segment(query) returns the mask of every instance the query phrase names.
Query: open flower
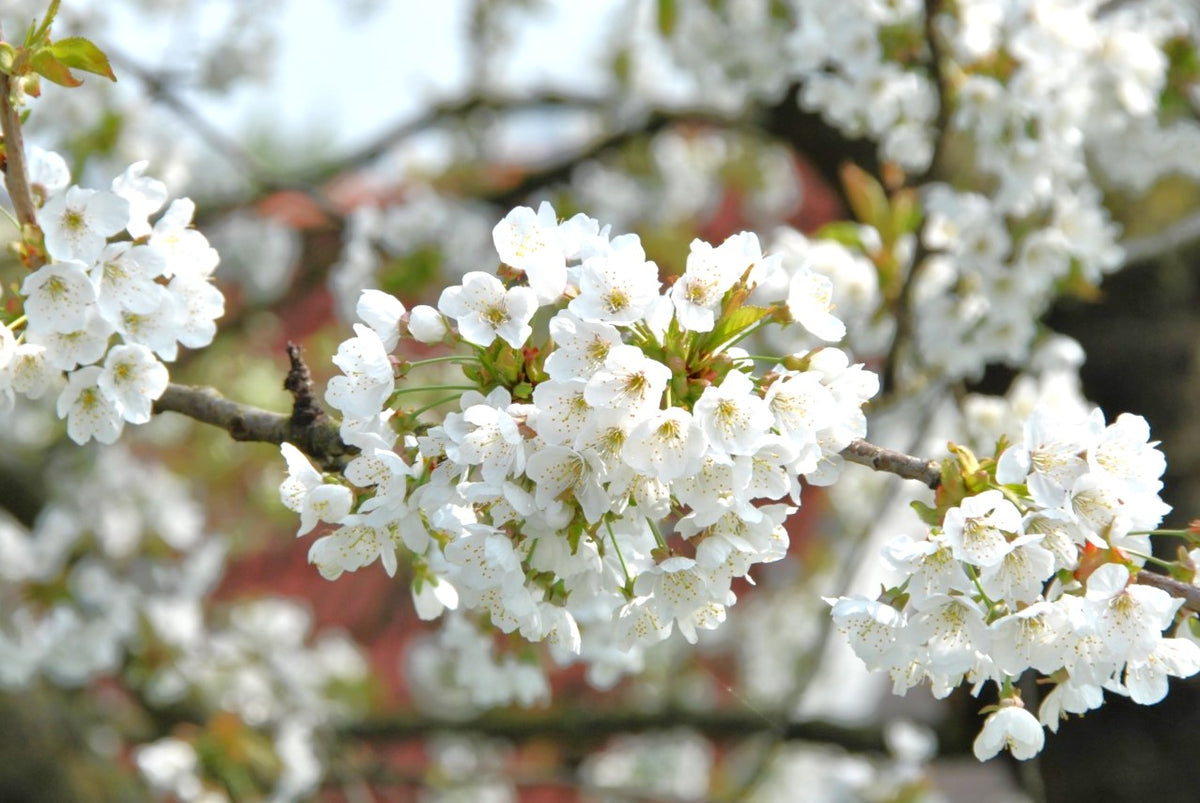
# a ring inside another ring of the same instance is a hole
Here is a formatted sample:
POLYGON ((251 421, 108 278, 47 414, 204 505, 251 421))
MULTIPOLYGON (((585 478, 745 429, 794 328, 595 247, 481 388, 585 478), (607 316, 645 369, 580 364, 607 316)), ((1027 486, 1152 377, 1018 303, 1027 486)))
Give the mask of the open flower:
POLYGON ((1009 698, 1001 701, 1000 708, 988 716, 983 728, 975 740, 973 746, 975 756, 982 762, 995 756, 1003 749, 1007 749, 1017 760, 1027 760, 1037 755, 1044 746, 1045 735, 1042 726, 1034 715, 1022 707, 1017 699, 1009 698))
POLYGON ((521 347, 533 331, 529 324, 538 306, 535 292, 527 287, 515 287, 506 290, 501 282, 493 275, 478 271, 465 274, 461 285, 444 289, 439 299, 438 308, 444 315, 457 321, 460 335, 469 342, 481 346, 489 346, 497 336, 515 348, 521 347))

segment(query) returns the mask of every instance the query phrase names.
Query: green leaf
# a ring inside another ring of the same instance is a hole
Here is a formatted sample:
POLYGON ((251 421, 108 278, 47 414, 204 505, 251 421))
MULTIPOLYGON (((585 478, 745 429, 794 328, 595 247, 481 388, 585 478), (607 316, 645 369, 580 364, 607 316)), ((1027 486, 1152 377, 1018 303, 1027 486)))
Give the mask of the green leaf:
POLYGON ((41 23, 35 29, 31 27, 26 43, 29 47, 35 42, 39 42, 45 39, 49 31, 49 29, 57 14, 60 3, 60 0, 52 0, 52 1, 41 23))
POLYGON ((62 86, 69 87, 79 86, 82 82, 73 75, 65 64, 57 59, 48 49, 42 49, 33 54, 30 63, 36 73, 53 82, 62 86))
POLYGON ((899 191, 892 197, 891 232, 892 236, 897 239, 904 234, 916 232, 920 225, 923 217, 919 198, 913 189, 899 191))
POLYGON ((84 37, 69 37, 52 43, 47 49, 60 61, 67 66, 106 77, 116 82, 116 77, 113 73, 107 57, 94 43, 84 37))
POLYGON ((832 240, 843 245, 861 249, 862 244, 859 224, 852 221, 834 221, 823 226, 815 233, 816 238, 832 240))
POLYGON ((11 75, 13 71, 16 61, 16 50, 7 42, 0 41, 0 72, 11 75))
POLYGON ((890 216, 888 198, 881 183, 873 176, 853 163, 846 163, 841 167, 840 174, 848 201, 857 219, 861 222, 883 229, 888 225, 890 216))
POLYGON ((670 37, 675 30, 678 20, 678 6, 675 0, 658 0, 657 5, 657 24, 659 32, 665 37, 670 37))
POLYGON ((910 504, 921 520, 925 523, 931 526, 938 526, 941 522, 941 515, 937 509, 918 501, 913 500, 910 504))
POLYGON ((715 327, 702 342, 702 351, 710 351, 726 344, 746 329, 773 312, 770 308, 746 305, 736 308, 720 318, 716 323, 715 327))

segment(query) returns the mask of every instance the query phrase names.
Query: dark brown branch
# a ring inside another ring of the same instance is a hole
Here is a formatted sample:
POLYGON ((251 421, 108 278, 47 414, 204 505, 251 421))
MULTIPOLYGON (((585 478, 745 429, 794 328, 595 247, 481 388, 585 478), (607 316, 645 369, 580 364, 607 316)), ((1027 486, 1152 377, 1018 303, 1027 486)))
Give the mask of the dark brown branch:
POLYGON ((1200 587, 1174 579, 1165 575, 1141 569, 1134 577, 1134 582, 1163 590, 1174 597, 1184 600, 1183 607, 1189 611, 1200 612, 1200 587))
POLYGON ((569 180, 575 169, 582 163, 605 156, 632 142, 651 136, 675 125, 701 125, 729 129, 746 127, 745 121, 729 119, 700 109, 655 110, 635 124, 603 135, 563 155, 534 166, 514 184, 496 191, 481 193, 479 197, 483 200, 505 207, 523 202, 528 195, 544 187, 569 180))
POLYGON ((155 413, 176 412, 194 419, 226 430, 235 440, 276 444, 290 442, 315 459, 327 470, 335 470, 343 466, 347 458, 356 451, 341 441, 338 425, 326 417, 302 423, 303 417, 288 416, 229 400, 214 388, 189 386, 172 383, 154 405, 155 413))
POLYGON ((481 111, 509 113, 547 109, 602 112, 613 104, 601 97, 574 96, 552 91, 532 94, 515 98, 476 94, 435 105, 419 116, 396 124, 373 141, 335 160, 301 173, 299 181, 315 184, 329 180, 348 170, 358 168, 386 154, 389 150, 410 137, 448 123, 461 120, 481 111))
POLYGON ((951 125, 951 116, 952 90, 944 62, 946 57, 936 22, 938 16, 943 13, 944 0, 924 0, 924 30, 926 45, 929 52, 929 73, 936 92, 938 105, 934 126, 934 147, 929 166, 923 175, 917 178, 914 184, 922 184, 935 180, 940 171, 940 162, 943 157, 951 125))
POLYGON ((941 467, 937 461, 929 461, 875 445, 858 438, 840 453, 847 460, 876 470, 894 474, 903 478, 917 480, 931 488, 937 488, 941 481, 941 467))
MULTIPOLYGON (((557 739, 577 750, 598 746, 614 735, 682 727, 693 729, 715 741, 727 741, 777 733, 784 741, 804 741, 837 745, 855 752, 887 752, 887 747, 880 727, 855 727, 817 720, 792 722, 780 721, 749 710, 717 711, 694 711, 678 709, 659 711, 638 711, 571 709, 494 712, 469 720, 446 720, 404 713, 357 722, 342 728, 343 735, 370 741, 400 741, 425 738, 440 732, 462 732, 517 740, 536 739, 557 739)), ((943 747, 954 753, 969 750, 969 741, 951 733, 938 734, 943 747)))
MULTIPOLYGON (((898 390, 901 363, 913 343, 915 323, 913 316, 912 294, 919 272, 929 253, 925 241, 929 218, 925 216, 917 233, 916 246, 902 284, 891 305, 891 310, 896 323, 896 331, 885 359, 881 380, 885 394, 895 394, 898 390)), ((942 13, 942 0, 924 0, 924 27, 926 44, 929 51, 929 73, 937 95, 938 109, 935 121, 933 152, 927 170, 912 182, 915 187, 937 180, 944 154, 951 123, 951 90, 943 61, 945 57, 936 23, 938 15, 942 13)))
POLYGON ((303 359, 300 347, 289 341, 286 346, 291 366, 282 387, 293 395, 294 401, 291 422, 294 426, 306 428, 316 425, 323 425, 327 423, 327 416, 316 397, 314 386, 310 371, 303 359))
POLYGON ((122 72, 131 74, 141 82, 152 99, 161 103, 189 125, 194 132, 240 171, 244 177, 256 183, 268 186, 274 185, 268 172, 251 153, 239 143, 216 128, 200 113, 182 99, 173 89, 169 78, 139 64, 110 45, 105 50, 122 72))

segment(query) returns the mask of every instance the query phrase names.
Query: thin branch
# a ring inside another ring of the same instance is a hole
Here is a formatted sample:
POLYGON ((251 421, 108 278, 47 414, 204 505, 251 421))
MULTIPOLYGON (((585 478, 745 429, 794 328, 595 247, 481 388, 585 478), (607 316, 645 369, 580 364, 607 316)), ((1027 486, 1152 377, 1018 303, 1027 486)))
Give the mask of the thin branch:
MULTIPOLYGON (((617 734, 659 731, 680 727, 690 728, 715 741, 728 741, 770 733, 780 733, 782 741, 805 741, 837 745, 854 752, 888 752, 881 727, 855 727, 817 720, 780 722, 752 711, 696 711, 673 709, 658 711, 553 709, 489 713, 474 719, 460 720, 437 719, 413 713, 374 718, 346 725, 341 731, 343 735, 370 741, 400 741, 425 738, 435 733, 460 732, 518 740, 535 739, 557 739, 573 747, 595 747, 617 734)), ((957 739, 955 734, 945 733, 940 741, 952 753, 969 749, 969 741, 957 739)))
POLYGON ((328 470, 338 470, 355 450, 341 440, 338 425, 327 417, 303 423, 303 416, 288 416, 230 400, 213 388, 190 386, 172 383, 154 405, 155 413, 175 412, 207 424, 226 430, 234 440, 278 444, 290 442, 318 461, 328 470))
POLYGON ((937 27, 937 18, 943 11, 944 0, 924 0, 924 38, 929 51, 929 71, 937 96, 938 108, 936 113, 933 152, 928 169, 913 183, 920 185, 936 179, 940 171, 940 163, 944 153, 951 124, 951 98, 953 94, 945 63, 946 56, 937 27))
POLYGON ((1153 587, 1165 591, 1172 596, 1184 600, 1182 607, 1192 612, 1200 612, 1200 587, 1174 579, 1165 575, 1141 569, 1133 578, 1136 583, 1153 587))
MULTIPOLYGON (((937 17, 942 11, 942 0, 924 0, 924 28, 926 44, 929 50, 929 72, 936 91, 938 107, 935 123, 933 151, 927 170, 913 182, 916 187, 936 180, 945 149, 951 122, 951 89, 943 61, 945 57, 937 28, 937 17)), ((896 332, 885 360, 881 380, 886 393, 894 395, 898 386, 901 361, 912 345, 915 325, 912 307, 912 292, 922 265, 930 253, 924 241, 929 219, 926 215, 917 233, 916 245, 911 258, 908 272, 892 305, 892 313, 896 323, 896 332)))
POLYGON ((291 422, 295 427, 310 427, 316 425, 326 425, 328 417, 317 399, 311 372, 303 359, 300 347, 289 341, 286 346, 291 367, 282 387, 293 395, 294 401, 291 422))
MULTIPOLYGON (((0 73, 0 130, 3 134, 6 161, 4 171, 6 188, 11 199, 18 221, 23 225, 36 225, 36 208, 25 162, 24 146, 19 114, 12 101, 13 87, 11 77, 5 73, 0 73)), ((3 31, 0 29, 0 40, 3 40, 3 31)))
POLYGON ((941 481, 941 465, 936 461, 929 461, 893 450, 877 446, 859 438, 840 453, 846 460, 907 479, 917 480, 931 488, 937 488, 941 481))
POLYGON ((1200 212, 1195 212, 1171 224, 1161 231, 1154 234, 1126 239, 1121 244, 1125 254, 1124 265, 1151 262, 1167 254, 1185 250, 1200 245, 1200 212))
POLYGON ((460 120, 480 111, 515 113, 545 109, 560 109, 601 112, 612 105, 602 97, 577 96, 551 91, 539 92, 512 98, 475 93, 456 100, 436 104, 419 116, 399 122, 381 134, 373 141, 343 156, 300 174, 299 182, 320 183, 379 158, 408 138, 446 123, 460 120))
POLYGON ((210 124, 203 114, 197 111, 173 90, 169 78, 141 65, 111 46, 105 49, 112 62, 116 63, 121 71, 132 74, 143 84, 151 98, 170 108, 177 116, 186 122, 197 135, 243 173, 249 180, 267 187, 273 187, 275 183, 268 170, 248 151, 239 143, 210 124))

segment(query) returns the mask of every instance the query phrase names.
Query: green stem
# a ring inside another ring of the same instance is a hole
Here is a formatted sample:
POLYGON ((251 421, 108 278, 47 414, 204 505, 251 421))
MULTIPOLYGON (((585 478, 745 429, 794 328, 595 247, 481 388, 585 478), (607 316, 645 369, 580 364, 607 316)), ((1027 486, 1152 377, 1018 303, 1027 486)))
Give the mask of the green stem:
POLYGON ((1152 555, 1147 555, 1127 549, 1122 550, 1127 554, 1142 559, 1147 562, 1152 563, 1161 567, 1169 569, 1175 565, 1173 562, 1160 559, 1152 555))
POLYGON ((410 418, 415 418, 427 411, 442 405, 456 400, 460 398, 460 393, 455 395, 447 396, 424 406, 412 412, 407 414, 410 418))
POLYGON ((401 388, 393 391, 392 395, 393 397, 405 394, 432 391, 459 391, 478 390, 478 387, 474 385, 431 385, 406 388, 401 388))
POLYGON ((658 528, 652 520, 646 517, 646 520, 653 533, 656 542, 659 547, 665 549, 667 545, 665 540, 658 528))
POLYGON ((611 522, 606 515, 604 522, 614 550, 617 556, 626 580, 626 587, 631 588, 632 579, 629 573, 627 565, 616 539, 615 534, 611 526, 611 522))
POLYGON ((1157 535, 1174 536, 1193 539, 1198 535, 1190 529, 1155 529, 1157 530, 1133 531, 1128 532, 1127 535, 1148 535, 1152 536, 1157 535))
POLYGON ((990 613, 995 609, 996 603, 990 599, 983 588, 977 572, 976 573, 975 567, 970 564, 964 564, 966 570, 968 575, 977 589, 988 608, 990 613))
POLYGON ((481 363, 481 361, 477 356, 463 355, 448 355, 444 356, 409 362, 407 364, 410 369, 430 365, 442 363, 481 363))

